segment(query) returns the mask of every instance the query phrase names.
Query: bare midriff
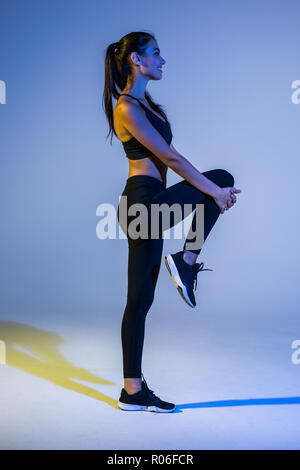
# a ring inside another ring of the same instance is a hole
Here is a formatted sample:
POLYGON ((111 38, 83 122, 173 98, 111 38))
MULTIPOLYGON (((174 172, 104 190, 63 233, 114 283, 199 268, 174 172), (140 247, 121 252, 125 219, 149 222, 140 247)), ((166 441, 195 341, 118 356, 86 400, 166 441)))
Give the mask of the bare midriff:
POLYGON ((129 172, 128 177, 136 175, 149 175, 154 177, 162 181, 166 181, 166 176, 168 167, 161 162, 157 157, 148 157, 138 160, 134 160, 128 159, 129 163, 129 172), (153 161, 155 158, 155 164, 153 161))

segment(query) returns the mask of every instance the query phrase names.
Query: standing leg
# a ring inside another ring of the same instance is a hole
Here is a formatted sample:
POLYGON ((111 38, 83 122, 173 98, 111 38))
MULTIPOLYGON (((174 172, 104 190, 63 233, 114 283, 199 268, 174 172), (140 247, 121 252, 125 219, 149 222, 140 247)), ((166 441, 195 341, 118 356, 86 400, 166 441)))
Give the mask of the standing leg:
POLYGON ((141 379, 141 368, 146 316, 153 302, 156 285, 160 269, 163 246, 163 239, 144 240, 142 243, 131 243, 129 247, 128 268, 128 281, 127 302, 122 321, 121 334, 123 354, 123 373, 125 386, 124 387, 128 393, 134 393, 141 388, 141 383, 137 382, 139 386, 136 390, 132 390, 132 381, 126 381, 127 378, 141 379))

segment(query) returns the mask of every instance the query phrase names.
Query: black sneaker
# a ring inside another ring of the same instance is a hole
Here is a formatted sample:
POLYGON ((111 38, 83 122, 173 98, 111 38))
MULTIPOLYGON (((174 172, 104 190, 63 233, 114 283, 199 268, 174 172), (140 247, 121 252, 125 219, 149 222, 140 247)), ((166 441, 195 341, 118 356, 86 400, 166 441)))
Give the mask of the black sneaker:
POLYGON ((168 270, 174 282, 179 293, 183 299, 187 304, 193 308, 196 306, 194 291, 197 287, 197 276, 198 272, 206 270, 213 271, 212 269, 203 269, 204 263, 202 262, 191 265, 184 261, 183 256, 183 251, 179 251, 179 252, 165 256, 165 263, 168 270))
POLYGON ((142 390, 133 394, 128 394, 124 388, 122 388, 118 404, 118 407, 123 410, 130 411, 141 411, 168 412, 172 412, 175 408, 175 404, 163 401, 154 394, 152 390, 149 389, 142 373, 142 390))

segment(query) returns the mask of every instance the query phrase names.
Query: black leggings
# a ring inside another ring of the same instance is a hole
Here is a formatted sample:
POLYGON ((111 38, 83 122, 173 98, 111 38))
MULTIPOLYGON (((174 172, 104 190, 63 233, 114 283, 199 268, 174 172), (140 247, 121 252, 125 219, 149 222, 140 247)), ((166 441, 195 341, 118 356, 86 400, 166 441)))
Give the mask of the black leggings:
MULTIPOLYGON (((170 210, 170 224, 159 225, 159 237, 146 239, 142 238, 134 239, 130 237, 127 228, 129 222, 137 216, 127 216, 125 224, 123 214, 120 222, 120 203, 119 203, 117 214, 120 225, 127 236, 129 252, 128 257, 128 278, 127 301, 122 322, 121 335, 123 354, 123 378, 140 378, 146 316, 153 302, 155 289, 160 268, 163 246, 163 240, 162 235, 163 231, 176 225, 179 221, 170 210)), ((127 179, 122 195, 127 197, 127 210, 133 203, 141 203, 150 208, 152 204, 166 203, 170 206, 175 203, 181 204, 182 209, 184 204, 192 204, 192 210, 196 209, 196 204, 204 204, 204 242, 221 213, 220 209, 211 196, 204 193, 196 188, 187 181, 183 180, 167 188, 163 182, 149 175, 134 175, 127 179)), ((220 187, 234 187, 234 178, 227 170, 217 169, 201 173, 220 187)), ((191 228, 195 234, 196 228, 196 210, 192 220, 191 228)), ((189 232, 182 249, 195 238, 191 237, 189 232)), ((201 249, 189 250, 198 254, 201 249)))

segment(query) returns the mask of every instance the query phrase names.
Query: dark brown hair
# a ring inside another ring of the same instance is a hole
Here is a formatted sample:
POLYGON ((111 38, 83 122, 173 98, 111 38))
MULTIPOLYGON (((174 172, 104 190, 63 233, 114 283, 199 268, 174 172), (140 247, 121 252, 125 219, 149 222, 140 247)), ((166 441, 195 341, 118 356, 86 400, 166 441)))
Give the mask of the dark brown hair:
MULTIPOLYGON (((106 137, 106 140, 111 133, 111 145, 112 143, 113 134, 117 136, 114 125, 114 121, 112 99, 112 95, 117 100, 127 84, 133 78, 132 67, 129 57, 132 52, 136 52, 140 55, 143 55, 148 43, 151 39, 156 40, 154 34, 143 31, 129 33, 121 38, 119 42, 113 43, 108 46, 105 53, 105 84, 102 99, 102 103, 109 125, 109 132, 106 137)), ((170 124, 162 106, 154 102, 149 93, 145 90, 145 96, 151 108, 162 116, 170 126, 170 124)))

